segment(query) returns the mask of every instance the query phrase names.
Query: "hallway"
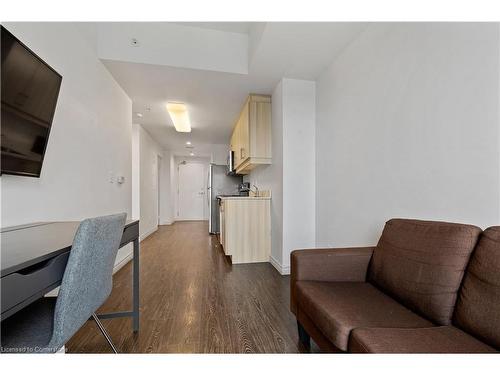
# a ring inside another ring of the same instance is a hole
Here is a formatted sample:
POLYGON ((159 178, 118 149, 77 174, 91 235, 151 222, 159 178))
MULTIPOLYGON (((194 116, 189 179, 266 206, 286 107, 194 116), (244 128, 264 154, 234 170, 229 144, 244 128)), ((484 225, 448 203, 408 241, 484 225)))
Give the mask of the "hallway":
MULTIPOLYGON (((295 318, 289 310, 289 277, 280 275, 270 263, 231 265, 224 255, 216 238, 208 234, 207 221, 194 222, 177 222, 170 226, 160 226, 159 230, 142 242, 140 262, 141 272, 141 306, 140 331, 135 336, 131 329, 131 320, 127 318, 108 320, 104 323, 119 351, 133 353, 295 353, 303 351, 298 342, 295 318)), ((131 292, 132 264, 130 262, 115 274, 113 292, 100 311, 119 311, 128 309, 131 304, 131 292)), ((89 320, 67 345, 67 352, 74 353, 110 352, 109 347, 93 322, 89 320)))

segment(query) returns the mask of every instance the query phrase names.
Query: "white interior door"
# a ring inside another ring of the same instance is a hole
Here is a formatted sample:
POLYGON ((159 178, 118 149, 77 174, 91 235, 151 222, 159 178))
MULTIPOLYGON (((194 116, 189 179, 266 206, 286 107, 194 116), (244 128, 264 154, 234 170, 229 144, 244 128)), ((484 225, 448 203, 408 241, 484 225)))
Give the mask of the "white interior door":
POLYGON ((204 165, 200 163, 187 163, 185 164, 180 164, 178 170, 179 174, 178 179, 178 220, 204 220, 205 186, 204 165))

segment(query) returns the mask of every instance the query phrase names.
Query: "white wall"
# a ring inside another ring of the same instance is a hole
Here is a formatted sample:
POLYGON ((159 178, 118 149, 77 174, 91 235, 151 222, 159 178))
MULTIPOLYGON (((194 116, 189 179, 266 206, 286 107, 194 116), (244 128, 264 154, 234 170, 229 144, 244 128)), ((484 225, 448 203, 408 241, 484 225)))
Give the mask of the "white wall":
MULTIPOLYGON (((145 238, 158 229, 158 189, 160 188, 158 185, 158 157, 161 157, 161 166, 170 161, 164 159, 162 150, 158 143, 152 139, 148 132, 138 124, 134 124, 134 137, 138 134, 139 154, 139 193, 134 191, 135 195, 139 197, 140 205, 140 234, 141 240, 145 238)), ((168 186, 167 180, 160 180, 160 186, 168 186)), ((160 170, 160 179, 164 179, 167 177, 160 170)), ((164 192, 168 195, 168 191, 164 192)), ((160 208, 160 216, 161 214, 161 206, 160 208)))
POLYGON ((75 27, 70 24, 44 23, 5 23, 8 29, 63 76, 59 97, 40 179, 5 175, 1 176, 2 192, 2 227, 38 221, 69 220, 123 211, 131 214, 131 101, 115 81, 85 42, 75 27), (125 176, 125 184, 109 183, 110 176, 125 176))
POLYGON ((193 145, 194 149, 188 149, 183 142, 174 148, 168 148, 169 152, 176 156, 180 156, 189 158, 192 151, 195 155, 195 157, 208 158, 211 163, 218 165, 226 165, 229 149, 229 143, 225 144, 219 144, 203 143, 195 142, 193 145))
POLYGON ((137 124, 133 124, 132 127, 132 217, 135 219, 140 219, 140 183, 141 179, 140 170, 140 143, 141 131, 140 133, 141 126, 137 124))
POLYGON ((275 88, 272 98, 272 164, 268 166, 260 166, 253 170, 245 179, 258 186, 260 190, 271 190, 272 194, 271 213, 272 245, 271 262, 281 273, 286 274, 290 272, 290 253, 295 249, 315 247, 315 82, 302 80, 288 79, 284 78, 275 88))
POLYGON ((192 27, 169 22, 107 22, 99 24, 98 39, 98 52, 100 58, 114 60, 150 64, 161 65, 244 74, 248 73, 248 36, 244 34, 192 27), (139 41, 138 46, 132 46, 131 41, 133 37, 139 41))
POLYGON ((163 149, 161 163, 160 188, 161 189, 160 196, 160 225, 171 225, 174 221, 174 206, 173 202, 171 198, 172 191, 171 190, 171 160, 172 156, 170 151, 163 149))
POLYGON ((348 46, 340 56, 317 80, 316 178, 316 225, 317 246, 343 246, 370 245, 376 243, 386 220, 392 217, 405 217, 473 223, 482 227, 499 223, 499 30, 497 24, 453 23, 408 23, 404 24, 373 24, 356 40, 348 46))
POLYGON ((227 161, 229 150, 229 144, 215 144, 211 145, 212 150, 211 151, 211 163, 218 165, 227 165, 227 161))
POLYGON ((290 253, 296 249, 315 247, 315 161, 315 82, 311 81, 290 79, 283 79, 283 178, 283 250, 282 269, 284 273, 289 273, 290 267, 290 253))
MULTIPOLYGON (((60 92, 40 178, 34 178, 5 175, 1 176, 2 196, 1 222, 2 227, 40 221, 73 220, 120 212, 125 212, 131 216, 131 101, 102 64, 76 26, 68 23, 4 23, 5 27, 63 76, 60 92), (121 185, 115 182, 118 174, 125 177, 125 182, 121 185), (110 177, 114 178, 114 182, 110 184, 110 177)), ((120 250, 117 258, 119 262, 131 253, 130 246, 120 250)))
POLYGON ((170 204, 172 208, 171 214, 172 222, 174 222, 177 214, 176 200, 177 194, 177 172, 175 156, 173 153, 170 153, 170 195, 169 193, 170 199, 170 204))

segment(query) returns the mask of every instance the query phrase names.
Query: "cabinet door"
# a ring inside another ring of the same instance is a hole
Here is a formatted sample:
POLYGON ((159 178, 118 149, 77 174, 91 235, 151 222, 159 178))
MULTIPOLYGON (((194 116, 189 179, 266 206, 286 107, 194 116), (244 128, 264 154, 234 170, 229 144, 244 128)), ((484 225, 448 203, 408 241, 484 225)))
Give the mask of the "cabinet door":
POLYGON ((249 118, 249 111, 250 101, 247 101, 243 109, 240 117, 239 126, 239 137, 240 157, 241 161, 245 161, 251 155, 250 148, 250 134, 249 125, 250 127, 249 118))
POLYGON ((264 101, 252 101, 250 104, 249 113, 250 123, 249 127, 250 131, 250 137, 251 153, 249 156, 257 158, 272 158, 271 149, 271 103, 264 101))
MULTIPOLYGON (((235 128, 233 130, 230 141, 230 150, 234 152, 234 156, 237 152, 237 138, 236 125, 235 128)), ((234 160, 234 164, 236 167, 236 160, 234 160)))
POLYGON ((222 201, 221 200, 219 209, 219 213, 220 233, 220 242, 225 252, 225 247, 224 249, 225 243, 225 223, 224 206, 224 202, 222 201))
POLYGON ((233 142, 232 144, 234 148, 233 150, 234 152, 234 166, 236 170, 238 166, 239 166, 241 162, 240 151, 240 128, 239 123, 240 125, 240 121, 239 118, 233 131, 233 142))

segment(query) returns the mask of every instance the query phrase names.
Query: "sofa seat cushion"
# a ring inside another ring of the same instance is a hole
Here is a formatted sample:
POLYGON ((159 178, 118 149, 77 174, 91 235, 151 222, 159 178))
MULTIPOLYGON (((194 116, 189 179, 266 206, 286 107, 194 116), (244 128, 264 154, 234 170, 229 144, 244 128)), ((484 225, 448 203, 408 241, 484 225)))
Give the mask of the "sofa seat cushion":
POLYGON ((450 326, 440 326, 442 327, 420 328, 359 328, 354 330, 351 335, 349 342, 349 351, 355 353, 483 353, 496 352, 493 348, 480 341, 457 328, 450 326))
POLYGON ((401 302, 407 307, 439 325, 450 325, 458 293, 467 263, 481 233, 481 229, 472 225, 404 219, 392 219, 387 222, 372 258, 369 275, 369 281, 374 283, 378 287, 401 302))
POLYGON ((355 328, 362 327, 431 327, 432 323, 412 312, 370 284, 362 282, 333 282, 299 281, 296 284, 296 290, 299 307, 315 324, 320 331, 337 347, 342 350, 347 351, 350 332, 355 328))

